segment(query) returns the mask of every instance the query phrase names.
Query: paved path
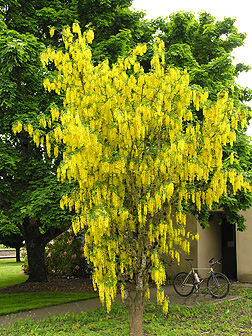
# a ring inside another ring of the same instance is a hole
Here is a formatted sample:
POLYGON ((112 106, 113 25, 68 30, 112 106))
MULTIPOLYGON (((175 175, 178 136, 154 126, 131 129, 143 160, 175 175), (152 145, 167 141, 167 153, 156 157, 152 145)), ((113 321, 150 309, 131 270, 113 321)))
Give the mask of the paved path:
POLYGON ((15 258, 16 256, 16 250, 14 249, 0 249, 0 259, 4 259, 15 258))
MULTIPOLYGON (((7 327, 9 323, 13 322, 17 319, 31 318, 36 321, 42 319, 51 315, 57 316, 68 312, 76 314, 83 312, 89 311, 102 306, 98 298, 94 298, 96 299, 92 299, 53 306, 32 310, 33 311, 23 312, 2 316, 0 316, 0 322, 3 327, 7 327)), ((213 298, 205 291, 199 295, 193 294, 190 297, 186 298, 181 297, 175 293, 172 285, 164 286, 165 295, 168 296, 171 304, 176 304, 181 305, 192 306, 203 301, 207 303, 212 302, 217 303, 223 300, 218 300, 213 298)), ((156 289, 151 287, 150 292, 150 301, 155 302, 156 298, 156 289)), ((230 296, 230 295, 226 298, 230 300, 235 300, 239 298, 238 294, 230 296)), ((119 294, 114 301, 121 302, 119 294)), ((232 287, 236 288, 238 284, 233 284, 232 287)), ((204 287, 201 288, 204 290, 204 287)))

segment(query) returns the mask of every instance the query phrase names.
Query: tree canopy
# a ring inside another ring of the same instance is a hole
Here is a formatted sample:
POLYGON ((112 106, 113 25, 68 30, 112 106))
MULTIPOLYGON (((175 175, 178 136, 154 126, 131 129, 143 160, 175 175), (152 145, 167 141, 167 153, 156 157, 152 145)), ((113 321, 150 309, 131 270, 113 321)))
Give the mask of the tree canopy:
POLYGON ((3 211, 0 211, 0 243, 8 247, 15 248, 16 250, 16 261, 20 263, 20 248, 24 246, 24 238, 21 233, 20 231, 14 223, 11 223, 9 218, 5 215, 4 215, 3 211))
POLYGON ((73 34, 69 28, 64 30, 62 36, 66 51, 48 49, 41 57, 43 64, 47 65, 53 62, 58 71, 57 78, 44 80, 46 90, 64 94, 63 106, 51 108, 51 120, 43 120, 44 127, 52 127, 45 139, 42 131, 33 129, 31 125, 16 124, 13 132, 29 131, 35 142, 45 144, 49 155, 53 152, 57 154, 59 145, 64 144, 63 159, 58 169, 58 177, 62 182, 75 180, 77 184, 71 192, 63 196, 60 206, 73 209, 77 215, 73 223, 74 231, 86 228, 84 254, 94 265, 93 283, 98 289, 102 302, 106 301, 108 311, 115 296, 118 280, 121 286, 122 296, 129 308, 130 316, 130 330, 135 335, 141 335, 143 306, 150 276, 158 286, 157 298, 167 312, 168 303, 160 287, 165 280, 165 272, 160 255, 164 253, 179 259, 178 246, 189 253, 189 233, 185 232, 186 216, 183 205, 190 201, 200 210, 203 203, 210 209, 214 202, 219 202, 220 198, 227 190, 227 183, 231 184, 234 195, 238 190, 250 191, 250 185, 234 168, 222 165, 223 147, 228 144, 232 147, 236 137, 234 129, 247 123, 245 109, 237 109, 227 92, 220 92, 214 102, 208 99, 208 91, 189 85, 189 73, 166 65, 165 44, 158 38, 153 46, 154 54, 151 60, 150 71, 145 72, 138 60, 146 51, 146 45, 139 46, 127 57, 121 58, 110 68, 108 59, 94 66, 89 45, 94 38, 91 29, 82 35, 79 25, 73 24, 73 34), (136 281, 136 297, 131 297, 124 280, 125 275, 136 281), (172 209, 176 216, 176 227, 172 219, 172 209), (192 112, 201 111, 201 118, 192 112))
MULTIPOLYGON (((37 147, 29 138, 28 134, 24 132, 14 135, 12 131, 12 125, 18 121, 32 124, 34 128, 40 127, 40 120, 50 114, 50 106, 59 102, 62 98, 53 92, 49 93, 42 87, 43 79, 47 74, 40 61, 40 55, 46 44, 60 47, 62 41, 60 33, 50 36, 49 30, 52 25, 60 32, 64 25, 71 24, 86 12, 85 23, 82 18, 82 25, 97 25, 101 37, 96 47, 98 57, 111 55, 111 59, 131 48, 127 44, 133 43, 129 31, 129 27, 134 27, 134 33, 136 37, 141 26, 140 21, 141 13, 132 13, 126 8, 128 3, 123 1, 115 6, 105 9, 102 1, 92 1, 92 5, 96 10, 88 13, 87 7, 91 2, 83 1, 36 1, 28 2, 21 0, 5 2, 0 0, 1 23, 0 40, 0 132, 0 174, 1 178, 0 205, 3 211, 16 226, 16 230, 20 230, 26 242, 29 265, 29 281, 43 281, 47 279, 44 261, 44 245, 71 225, 71 214, 61 210, 59 206, 59 200, 69 187, 68 183, 62 185, 57 182, 56 169, 61 156, 60 150, 58 161, 48 156, 43 145, 37 147), (118 43, 117 54, 113 47, 109 48, 110 42, 114 46, 118 43), (101 24, 107 20, 106 28, 101 31, 101 24), (129 26, 125 31, 126 21, 129 26), (117 21, 117 29, 113 26, 117 21)), ((54 76, 53 67, 50 76, 54 76)))
MULTIPOLYGON (((45 74, 42 70, 39 58, 44 46, 33 36, 29 34, 21 34, 15 31, 4 28, 0 33, 0 73, 1 77, 0 90, 1 103, 0 112, 0 125, 1 189, 0 198, 1 208, 9 218, 11 223, 17 226, 25 240, 28 250, 35 245, 34 240, 39 239, 38 246, 42 247, 56 235, 71 225, 71 217, 61 210, 58 204, 63 187, 57 183, 54 172, 57 162, 49 159, 41 145, 39 149, 30 140, 28 134, 24 132, 14 137, 12 130, 12 126, 18 119, 24 122, 37 120, 37 115, 45 113, 52 99, 52 95, 48 95, 41 85, 45 74)), ((46 279, 46 274, 42 253, 38 263, 30 249, 28 257, 34 259, 34 267, 30 267, 30 279, 39 280, 46 279)))
MULTIPOLYGON (((201 12, 196 16, 195 14, 186 12, 179 12, 171 14, 168 18, 158 18, 152 22, 159 33, 159 37, 164 41, 168 64, 172 64, 182 69, 187 69, 190 77, 190 85, 199 85, 209 91, 209 99, 215 100, 219 91, 228 91, 230 96, 234 99, 234 107, 248 109, 247 102, 251 100, 251 89, 247 88, 243 88, 236 84, 236 80, 239 74, 244 71, 249 71, 250 67, 241 63, 235 65, 232 53, 234 49, 243 45, 246 37, 246 33, 240 33, 235 26, 235 19, 226 17, 222 21, 218 21, 210 14, 205 12, 201 12)), ((243 172, 252 182, 251 169, 251 142, 248 136, 246 136, 246 126, 244 128, 238 127, 236 134, 237 141, 231 149, 229 145, 224 147, 223 164, 229 164, 231 155, 234 155, 236 169, 243 172)), ((237 225, 237 230, 245 230, 244 217, 240 214, 240 210, 248 209, 252 204, 252 197, 251 193, 238 192, 235 196, 232 192, 232 187, 228 190, 227 197, 222 197, 219 203, 214 206, 217 208, 222 208, 229 222, 237 225)), ((196 215, 203 226, 208 225, 208 208, 203 206, 200 212, 192 207, 188 210, 196 215)), ((194 111, 198 117, 201 118, 201 112, 194 111)), ((250 119, 252 115, 248 114, 246 125, 250 119)))
POLYGON ((114 0, 110 1, 94 0, 75 0, 67 1, 61 0, 55 1, 45 0, 41 1, 35 0, 28 2, 24 0, 13 1, 9 1, 7 6, 4 0, 0 0, 0 7, 5 22, 9 29, 15 30, 22 34, 29 33, 38 38, 45 46, 52 45, 60 46, 61 40, 61 32, 64 26, 71 26, 73 22, 77 21, 84 30, 86 26, 92 27, 96 34, 96 40, 92 47, 94 58, 98 62, 106 58, 113 62, 117 60, 117 57, 129 51, 137 43, 150 41, 154 30, 148 22, 149 21, 143 19, 145 13, 138 11, 133 11, 128 8, 132 5, 132 0, 114 0), (55 27, 57 33, 52 37, 49 35, 49 27, 55 27))
POLYGON ((240 63, 236 65, 232 65, 233 57, 232 53, 234 49, 243 45, 246 37, 246 33, 240 33, 235 26, 235 19, 226 17, 222 21, 218 21, 210 14, 206 12, 200 12, 197 18, 194 13, 182 12, 178 12, 170 15, 168 19, 161 18, 154 20, 154 24, 165 43, 168 62, 178 67, 190 69, 190 80, 191 84, 196 84, 208 89, 211 94, 215 94, 224 89, 228 89, 231 93, 231 85, 236 85, 235 80, 238 74, 243 71, 248 71, 250 67, 240 63))

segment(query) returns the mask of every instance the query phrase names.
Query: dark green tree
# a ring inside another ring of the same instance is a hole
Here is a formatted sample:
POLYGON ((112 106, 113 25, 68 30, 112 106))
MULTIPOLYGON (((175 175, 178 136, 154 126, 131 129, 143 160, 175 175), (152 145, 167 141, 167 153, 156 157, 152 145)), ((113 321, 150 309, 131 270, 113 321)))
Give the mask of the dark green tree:
POLYGON ((78 21, 83 31, 88 27, 93 29, 95 33, 95 40, 92 49, 94 56, 93 58, 99 61, 106 59, 116 61, 119 56, 129 51, 135 44, 150 41, 155 30, 148 21, 143 19, 145 13, 138 11, 133 11, 128 8, 132 5, 132 0, 113 0, 109 1, 97 0, 72 0, 68 1, 60 0, 55 1, 45 0, 40 1, 36 0, 31 1, 19 0, 10 0, 7 5, 5 1, 0 0, 0 8, 4 17, 4 21, 8 28, 15 30, 22 34, 29 33, 38 38, 45 46, 53 45, 58 47, 61 42, 61 32, 63 27, 68 25, 71 26, 73 22, 78 21), (51 38, 48 27, 55 27, 58 33, 51 38))
POLYGON ((0 213, 0 243, 8 247, 15 248, 16 250, 16 262, 20 262, 20 250, 24 245, 24 238, 21 233, 17 226, 11 222, 10 221, 8 217, 4 215, 2 211, 0 213))
MULTIPOLYGON (((235 100, 235 106, 238 108, 251 109, 245 104, 252 99, 252 90, 248 88, 242 88, 236 82, 238 75, 242 72, 250 70, 250 67, 241 63, 234 65, 232 53, 234 49, 243 45, 246 37, 246 33, 240 33, 235 26, 235 19, 226 17, 221 21, 217 21, 211 14, 204 12, 199 13, 197 18, 193 13, 183 12, 178 12, 170 15, 168 19, 160 18, 153 20, 152 24, 155 26, 159 36, 165 43, 167 55, 167 63, 183 69, 187 69, 190 75, 191 84, 200 86, 208 90, 212 99, 216 98, 217 92, 228 91, 230 96, 235 100)), ((231 153, 233 152, 235 158, 233 166, 239 171, 243 171, 245 177, 252 181, 251 169, 252 167, 252 148, 250 140, 246 133, 246 124, 243 130, 240 126, 236 134, 237 140, 232 148, 228 147, 224 148, 224 158, 225 162, 231 169, 230 160, 231 153)), ((248 209, 252 204, 252 194, 240 192, 233 196, 231 187, 226 196, 222 198, 221 203, 214 206, 223 208, 227 219, 231 223, 237 223, 237 230, 245 230, 244 217, 238 211, 248 209)), ((202 209, 201 214, 197 213, 195 209, 191 208, 187 210, 197 215, 203 226, 207 224, 208 213, 207 209, 202 209)), ((201 118, 200 111, 197 116, 201 118)))
POLYGON ((47 281, 44 254, 45 244, 68 228, 71 224, 72 215, 61 210, 59 204, 61 197, 72 185, 68 184, 62 185, 58 183, 56 178, 57 160, 50 158, 43 145, 37 146, 31 140, 27 132, 23 131, 15 136, 11 129, 18 121, 24 124, 30 123, 37 128, 41 117, 46 118, 52 105, 62 98, 58 95, 45 92, 42 83, 47 74, 40 61, 40 54, 46 45, 59 46, 62 41, 60 33, 64 25, 70 25, 75 21, 81 21, 84 27, 88 25, 95 29, 98 43, 92 48, 97 60, 109 57, 111 62, 120 55, 124 54, 136 43, 150 40, 152 33, 145 21, 139 21, 143 14, 139 12, 132 13, 128 8, 132 2, 125 0, 108 3, 99 0, 93 1, 32 1, 28 2, 23 0, 5 2, 0 0, 0 171, 0 206, 10 221, 18 228, 25 240, 28 255, 29 271, 29 281, 47 281), (54 26, 60 32, 52 39, 49 32, 50 26, 54 26))
POLYGON ((57 162, 50 159, 42 146, 38 147, 31 141, 27 133, 23 132, 15 137, 12 132, 12 125, 18 120, 37 120, 38 114, 45 113, 53 98, 45 93, 41 84, 44 76, 39 60, 39 56, 43 46, 35 37, 29 34, 20 34, 15 31, 3 29, 0 34, 0 52, 1 56, 0 65, 0 98, 1 102, 0 111, 0 162, 0 174, 1 178, 0 199, 1 208, 13 224, 18 228, 26 242, 29 264, 29 281, 45 281, 47 278, 44 259, 44 248, 48 241, 67 229, 71 224, 71 216, 60 209, 59 202, 63 187, 56 182, 55 173, 57 162))

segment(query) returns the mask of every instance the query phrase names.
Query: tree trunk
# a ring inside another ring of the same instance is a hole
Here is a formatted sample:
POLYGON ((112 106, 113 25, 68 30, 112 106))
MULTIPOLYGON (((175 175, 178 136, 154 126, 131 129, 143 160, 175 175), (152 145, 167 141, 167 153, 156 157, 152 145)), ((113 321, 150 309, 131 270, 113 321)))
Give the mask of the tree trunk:
POLYGON ((125 302, 127 307, 129 311, 130 335, 133 336, 143 336, 142 325, 143 316, 145 299, 145 295, 147 290, 149 276, 148 278, 147 255, 145 249, 145 241, 146 233, 143 228, 139 234, 138 242, 139 242, 138 256, 136 264, 137 271, 135 279, 136 283, 136 289, 135 294, 131 295, 126 287, 124 293, 125 302))
POLYGON ((133 301, 128 305, 129 313, 130 333, 131 336, 141 336, 143 335, 142 328, 142 323, 144 307, 144 298, 143 293, 139 292, 141 293, 136 293, 136 295, 133 301))
POLYGON ((59 228, 55 227, 51 227, 45 232, 41 234, 41 223, 37 220, 27 217, 20 226, 20 230, 22 233, 25 240, 28 262, 28 276, 27 282, 48 282, 45 260, 45 247, 48 242, 52 239, 56 237, 70 227, 71 223, 68 223, 59 228))
POLYGON ((26 245, 28 261, 28 268, 29 268, 28 272, 29 278, 28 276, 27 282, 46 282, 48 281, 45 262, 45 244, 44 244, 40 241, 36 239, 32 239, 28 240, 26 238, 26 245))
POLYGON ((27 282, 48 282, 46 267, 45 262, 45 247, 48 241, 40 231, 38 223, 29 219, 26 219, 26 225, 23 225, 22 230, 25 239, 26 245, 27 254, 28 262, 28 272, 29 278, 28 276, 27 282))
POLYGON ((20 247, 19 247, 17 248, 16 249, 16 262, 20 262, 20 247))

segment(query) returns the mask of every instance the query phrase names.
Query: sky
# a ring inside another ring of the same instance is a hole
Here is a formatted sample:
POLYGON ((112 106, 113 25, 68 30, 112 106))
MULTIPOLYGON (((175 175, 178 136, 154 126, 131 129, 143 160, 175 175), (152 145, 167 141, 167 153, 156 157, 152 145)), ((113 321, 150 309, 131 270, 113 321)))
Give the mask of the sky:
MULTIPOLYGON (((252 2, 245 0, 233 1, 235 0, 210 0, 206 1, 202 0, 179 0, 175 1, 165 0, 133 0, 132 8, 136 10, 141 10, 145 11, 147 20, 148 19, 156 18, 161 16, 166 17, 175 12, 180 11, 186 11, 193 12, 196 14, 201 11, 205 11, 213 15, 218 20, 222 20, 226 17, 231 17, 236 19, 235 25, 238 29, 239 32, 246 33, 247 35, 244 46, 240 47, 233 53, 234 58, 234 64, 239 63, 243 63, 252 67, 252 19, 251 15, 252 7, 252 2)), ((252 88, 252 69, 246 73, 241 74, 237 79, 237 83, 242 86, 252 88)), ((252 137, 252 121, 246 133, 252 137)), ((250 106, 252 107, 252 102, 250 102, 250 106)))

